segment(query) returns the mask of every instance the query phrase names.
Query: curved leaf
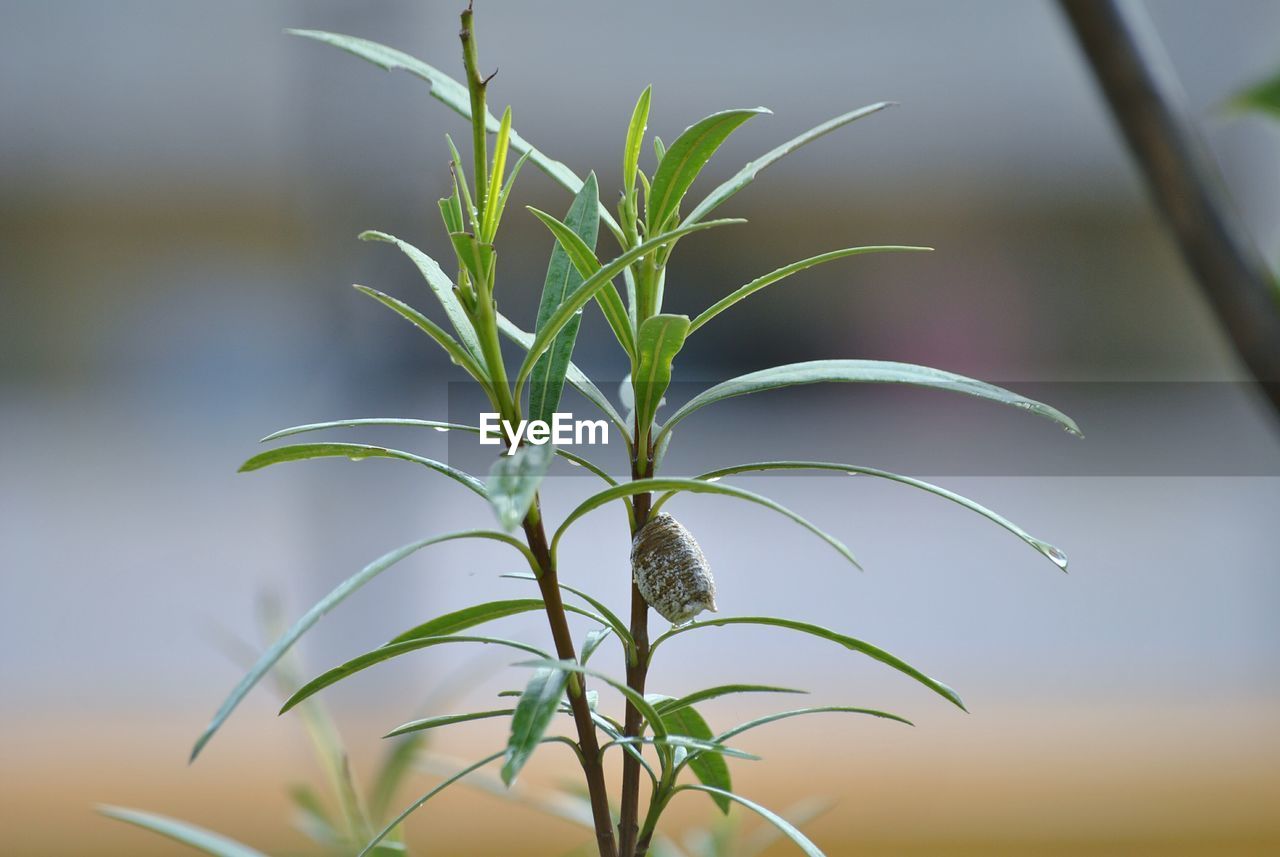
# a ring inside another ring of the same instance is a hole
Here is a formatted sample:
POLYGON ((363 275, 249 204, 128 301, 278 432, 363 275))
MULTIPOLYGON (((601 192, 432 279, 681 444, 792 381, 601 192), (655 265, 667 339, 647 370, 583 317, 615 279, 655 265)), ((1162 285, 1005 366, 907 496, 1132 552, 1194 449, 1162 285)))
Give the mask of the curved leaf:
POLYGON ((487 497, 485 486, 477 479, 444 463, 398 450, 372 445, 345 443, 315 443, 285 446, 266 451, 250 458, 239 468, 239 472, 251 472, 279 463, 329 457, 339 457, 357 461, 372 458, 387 458, 403 460, 422 465, 450 477, 483 497, 487 497))
POLYGON ((361 241, 374 241, 393 244, 403 252, 414 264, 440 303, 459 338, 481 367, 485 364, 474 328, 455 292, 455 284, 433 259, 415 246, 392 235, 374 230, 368 230, 359 235, 361 241))
MULTIPOLYGON (((628 627, 621 619, 602 602, 583 591, 566 584, 557 580, 558 587, 577 596, 593 607, 608 624, 611 629, 617 634, 629 651, 634 649, 635 644, 628 627)), ((538 577, 527 573, 513 573, 500 576, 506 579, 514 579, 536 581, 538 577)))
MULTIPOLYGON (((629 446, 631 442, 630 428, 625 420, 617 412, 607 398, 581 369, 569 361, 565 380, 607 416, 619 429, 629 446)), ((499 331, 513 341, 520 345, 527 351, 533 342, 534 337, 517 326, 499 312, 497 319, 499 331)))
POLYGON ((741 624, 778 627, 801 632, 837 643, 848 649, 862 653, 909 676, 962 709, 967 711, 959 695, 947 685, 930 677, 893 655, 869 643, 814 624, 773 617, 720 617, 693 622, 673 628, 656 639, 651 647, 650 658, 664 641, 679 634, 705 627, 715 627, 741 624))
MULTIPOLYGON (((1065 553, 1056 547, 1031 535, 1017 525, 995 512, 961 495, 930 483, 910 477, 873 468, 836 463, 795 461, 777 461, 746 464, 723 468, 698 475, 697 479, 718 479, 724 476, 755 471, 803 469, 831 470, 856 475, 866 475, 898 482, 917 488, 947 499, 981 515, 1011 532, 1031 546, 1065 572, 1068 562, 1065 553)), ((669 494, 665 495, 653 505, 656 512, 669 494)))
POLYGON ((672 414, 660 433, 665 433, 681 420, 703 407, 733 397, 785 387, 827 382, 848 383, 886 383, 903 384, 958 392, 1018 407, 1052 420, 1073 434, 1081 436, 1079 429, 1071 419, 1056 409, 999 387, 950 372, 912 364, 870 360, 819 360, 780 366, 747 374, 716 385, 696 396, 672 414))
MULTIPOLYGON (((530 376, 528 407, 529 419, 550 422, 560 400, 571 355, 573 351, 580 322, 580 316, 569 321, 554 339, 547 351, 536 362, 530 376)), ((540 300, 535 330, 542 327, 553 312, 568 295, 582 283, 582 275, 571 261, 561 241, 557 240, 553 246, 540 300)), ((595 174, 591 173, 583 187, 576 195, 565 217, 565 224, 572 235, 583 243, 589 253, 593 253, 598 233, 598 194, 595 174)))
MULTIPOLYGON (((447 74, 418 59, 400 51, 370 40, 323 31, 288 28, 287 33, 318 41, 338 48, 370 62, 386 70, 404 70, 428 82, 431 95, 467 119, 471 119, 470 96, 465 86, 447 74)), ((512 129, 508 135, 511 148, 527 155, 532 162, 547 175, 572 193, 578 193, 584 182, 566 165, 549 157, 535 148, 512 129)), ((600 206, 600 218, 617 235, 621 236, 621 231, 605 207, 600 206)), ((499 120, 486 110, 486 129, 495 133, 500 129, 499 120)))
POLYGON ((744 166, 740 171, 717 187, 693 209, 684 222, 697 222, 715 208, 752 182, 761 171, 802 146, 855 120, 874 113, 892 104, 888 102, 881 102, 848 112, 819 125, 779 146, 744 166))
MULTIPOLYGON (((388 646, 413 640, 450 634, 502 617, 528 612, 543 610, 546 604, 540 599, 518 599, 512 600, 488 602, 438 617, 401 633, 386 644, 388 646)), ((609 625, 603 618, 583 609, 566 604, 566 610, 588 618, 603 626, 609 625)))
POLYGON ((931 251, 933 248, 901 245, 880 245, 847 248, 815 256, 781 267, 746 284, 715 303, 697 316, 690 325, 689 333, 691 334, 720 313, 754 293, 793 274, 824 263, 847 257, 872 253, 887 252, 898 252, 931 251))
POLYGON ((648 737, 622 737, 611 741, 600 749, 604 750, 611 746, 644 745, 644 744, 677 748, 725 757, 730 757, 756 761, 762 760, 760 756, 711 742, 694 738, 689 736, 672 734, 662 738, 648 737))
POLYGON ((737 487, 691 479, 662 477, 638 480, 609 488, 590 497, 571 512, 556 531, 552 539, 551 548, 553 555, 561 537, 576 520, 591 511, 614 500, 642 493, 666 491, 719 494, 749 501, 763 506, 784 515, 824 540, 857 567, 861 567, 854 556, 842 542, 826 533, 807 520, 783 506, 765 497, 737 487))
POLYGON ((472 538, 488 539, 513 545, 533 563, 533 559, 525 545, 503 533, 481 530, 471 530, 444 534, 416 541, 383 555, 340 584, 303 615, 262 654, 251 669, 234 688, 215 714, 210 723, 196 741, 190 757, 192 762, 245 696, 273 667, 293 644, 327 613, 368 582, 388 568, 417 551, 428 546, 453 540, 472 538))
POLYGON ((100 814, 153 832, 216 857, 267 857, 263 853, 216 833, 189 823, 164 816, 120 807, 103 805, 96 808, 100 814))
POLYGON ((822 706, 786 711, 762 717, 746 722, 715 736, 713 740, 717 742, 726 740, 751 729, 780 720, 804 715, 822 713, 849 713, 862 714, 895 721, 911 726, 915 726, 910 720, 891 713, 872 709, 841 706, 822 706))
POLYGON ((689 319, 684 315, 658 314, 648 318, 641 324, 637 342, 637 367, 632 377, 637 424, 645 437, 672 379, 672 363, 682 347, 691 328, 689 319))
MULTIPOLYGON (((549 346, 550 341, 569 320, 590 300, 633 262, 653 250, 692 232, 707 228, 743 222, 739 219, 722 219, 674 229, 655 236, 625 251, 602 267, 566 298, 557 310, 549 317, 545 326, 536 333, 517 376, 516 385, 517 393, 527 378, 534 362, 549 346)), ((554 218, 535 209, 530 209, 545 222, 554 218)))
POLYGON ((822 851, 796 828, 780 816, 760 805, 729 791, 705 785, 683 785, 673 791, 694 790, 720 796, 738 803, 759 814, 781 831, 809 857, 825 857, 822 851))
POLYGON ((718 112, 701 120, 688 128, 667 148, 655 173, 646 201, 646 220, 649 235, 660 231, 678 207, 686 192, 710 158, 731 133, 753 116, 771 111, 760 107, 751 109, 737 109, 718 112))
MULTIPOLYGON (((732 781, 727 762, 720 754, 693 753, 686 757, 686 763, 701 783, 732 792, 732 781)), ((708 743, 715 743, 712 731, 703 717, 691 705, 676 710, 660 712, 668 731, 674 734, 687 736, 708 743)), ((711 795, 712 799, 724 814, 728 813, 730 806, 728 799, 718 795, 711 795)))
POLYGON ((610 627, 589 630, 587 633, 579 654, 579 662, 585 666, 595 652, 607 639, 614 630, 610 627))
POLYGON ((416 309, 401 301, 382 292, 356 283, 353 287, 358 291, 388 307, 426 333, 448 353, 452 361, 467 371, 486 391, 490 391, 490 382, 487 372, 481 362, 448 333, 416 309))
POLYGON ((510 735, 501 774, 504 784, 510 787, 540 742, 564 695, 569 673, 556 669, 540 669, 534 673, 521 696, 512 719, 510 735))
POLYGON ((806 694, 807 691, 782 687, 742 684, 729 684, 705 689, 680 697, 655 703, 654 707, 664 718, 669 713, 675 713, 698 703, 723 696, 744 693, 771 693, 806 694))
POLYGON ((623 172, 623 184, 624 194, 630 195, 634 188, 639 159, 650 111, 652 86, 647 86, 637 100, 628 128, 624 149, 623 172))
POLYGON ((405 734, 424 731, 443 726, 483 719, 489 719, 513 714, 515 709, 502 709, 476 712, 454 715, 445 715, 419 719, 407 722, 386 733, 383 737, 388 738, 405 734))
POLYGON ((374 665, 411 652, 443 644, 471 642, 504 646, 526 652, 541 657, 550 657, 547 653, 534 646, 511 640, 481 636, 429 636, 386 645, 361 655, 325 672, 307 683, 293 694, 283 705, 278 713, 283 714, 320 691, 374 665))

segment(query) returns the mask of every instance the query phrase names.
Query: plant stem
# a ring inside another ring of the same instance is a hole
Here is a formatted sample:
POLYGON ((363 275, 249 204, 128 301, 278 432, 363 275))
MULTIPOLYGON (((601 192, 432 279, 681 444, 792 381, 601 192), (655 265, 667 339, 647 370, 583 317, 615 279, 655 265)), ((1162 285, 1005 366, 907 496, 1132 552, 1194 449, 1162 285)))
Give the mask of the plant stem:
MULTIPOLYGON (((605 779, 594 722, 585 696, 585 680, 573 675, 568 685, 568 695, 577 731, 583 769, 588 789, 600 857, 618 857, 615 841, 605 779)), ((527 542, 537 561, 540 569, 538 580, 558 657, 575 662, 577 658, 558 583, 556 566, 549 549, 541 514, 539 500, 535 498, 534 504, 523 524, 527 542)))
MULTIPOLYGON (((638 761, 629 754, 623 756, 622 802, 619 825, 620 855, 624 857, 645 853, 637 848, 640 769, 638 761)), ((630 688, 643 696, 647 677, 650 647, 648 631, 648 603, 633 580, 631 604, 630 631, 635 642, 636 654, 633 663, 628 663, 626 678, 630 688)), ((647 440, 642 444, 638 440, 632 470, 633 480, 646 478, 652 471, 652 458, 647 440)), ((637 494, 633 499, 634 514, 633 537, 647 522, 651 507, 651 493, 637 494)), ((627 702, 624 725, 624 736, 639 737, 643 718, 633 704, 627 702)), ((646 828, 652 827, 646 819, 646 828)), ((641 434, 637 425, 637 437, 641 434)))
POLYGON ((485 93, 487 82, 479 70, 474 32, 473 12, 470 4, 461 14, 461 29, 460 36, 471 106, 475 185, 476 192, 474 202, 478 211, 483 212, 486 205, 488 176, 487 137, 487 111, 485 103, 485 93))

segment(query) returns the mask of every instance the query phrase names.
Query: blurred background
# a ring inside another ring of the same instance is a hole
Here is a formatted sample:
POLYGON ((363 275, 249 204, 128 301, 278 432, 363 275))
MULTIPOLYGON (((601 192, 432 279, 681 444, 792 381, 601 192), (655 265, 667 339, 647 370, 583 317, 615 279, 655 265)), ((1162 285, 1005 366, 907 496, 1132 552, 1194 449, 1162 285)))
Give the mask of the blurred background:
MULTIPOLYGON (((835 718, 784 722, 739 739, 767 762, 734 764, 738 791, 779 810, 809 796, 835 801, 807 830, 829 854, 1266 854, 1280 849, 1280 650, 1275 513, 1280 506, 1280 434, 1274 414, 1235 382, 1246 377, 1154 213, 1055 5, 1006 0, 878 2, 529 3, 479 2, 482 65, 499 68, 490 104, 512 104, 520 133, 616 197, 622 139, 636 94, 654 83, 652 130, 669 141, 698 117, 729 106, 770 106, 729 141, 692 192, 697 197, 753 157, 828 117, 876 100, 901 102, 785 159, 721 210, 752 222, 685 240, 667 288, 669 311, 694 313, 743 283, 794 259, 853 244, 926 244, 937 253, 853 258, 804 273, 715 319, 678 358, 680 378, 709 383, 774 363, 823 357, 865 357, 931 364, 1059 398, 1089 436, 1081 442, 1022 412, 921 392, 873 396, 830 387, 741 399, 687 420, 672 447, 670 472, 691 473, 744 459, 829 458, 934 476, 1064 548, 1073 560, 1067 577, 1007 533, 959 508, 892 483, 811 477, 741 479, 846 539, 868 570, 855 574, 827 546, 765 511, 706 496, 672 504, 711 558, 725 614, 775 613, 831 626, 883 646, 958 688, 973 713, 965 715, 899 675, 832 645, 751 629, 684 636, 655 667, 650 689, 678 694, 725 680, 808 687, 812 704, 859 704, 900 712, 918 727, 835 718)), ((319 462, 236 476, 261 435, 290 424, 366 415, 444 418, 454 369, 416 332, 348 287, 361 281, 429 308, 429 294, 395 249, 355 241, 361 229, 382 228, 448 258, 435 207, 448 182, 444 136, 467 128, 418 81, 280 32, 289 25, 365 35, 455 70, 458 2, 0 2, 0 775, 0 851, 25 855, 178 853, 178 846, 92 814, 98 801, 147 808, 222 830, 270 853, 299 853, 284 786, 319 779, 295 717, 276 718, 270 690, 258 689, 191 768, 189 746, 242 671, 223 651, 228 635, 258 642, 257 601, 273 592, 292 618, 374 556, 427 534, 488 523, 489 510, 451 483, 394 463, 319 462)), ((1280 5, 1272 0, 1148 3, 1239 207, 1270 259, 1280 247, 1280 130, 1220 109, 1226 97, 1280 65, 1280 5)), ((306 637, 303 657, 316 673, 422 620, 479 600, 526 595, 501 549, 464 544, 425 551, 372 583, 306 637)), ((524 683, 501 654, 448 652, 399 659, 336 688, 326 696, 366 774, 385 730, 416 715, 433 687, 462 688, 434 714, 488 704, 496 691, 524 683)), ((572 826, 461 787, 427 806, 409 826, 419 853, 558 855, 589 837, 572 826)), ((563 212, 569 196, 531 167, 523 171, 503 234, 500 295, 506 313, 530 328, 551 240, 522 205, 563 212)), ((623 610, 627 591, 627 533, 618 511, 601 511, 564 542, 561 573, 623 610)), ((625 372, 599 314, 588 309, 576 361, 614 383, 625 372)), ((472 760, 503 746, 502 724, 489 720, 437 735, 433 750, 472 760)), ((707 704, 704 714, 722 729, 777 705, 756 698, 707 704)), ((543 492, 554 519, 596 486, 557 475, 543 492)), ((534 787, 572 776, 570 760, 547 748, 523 777, 534 787)), ((442 456, 444 436, 371 432, 342 439, 388 439, 442 456)), ((706 822, 711 803, 690 797, 673 815, 674 832, 706 822)), ((503 635, 542 639, 544 627, 530 616, 504 620, 503 635)), ((424 773, 399 800, 431 785, 424 773)))

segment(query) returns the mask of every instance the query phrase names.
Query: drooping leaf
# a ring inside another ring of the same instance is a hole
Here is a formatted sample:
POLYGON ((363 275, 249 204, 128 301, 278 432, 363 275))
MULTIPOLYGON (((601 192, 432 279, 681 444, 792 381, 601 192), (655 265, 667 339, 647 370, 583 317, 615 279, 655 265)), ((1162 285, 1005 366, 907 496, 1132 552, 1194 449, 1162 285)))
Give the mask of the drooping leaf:
POLYGON ((370 445, 346 443, 314 443, 284 446, 269 450, 254 456, 241 465, 239 472, 251 472, 279 463, 313 459, 337 457, 357 461, 373 458, 386 458, 403 460, 418 464, 445 475, 483 496, 487 496, 484 484, 473 477, 444 463, 399 450, 370 445))
POLYGON ((779 146, 744 166, 741 170, 710 193, 685 217, 685 222, 697 222, 718 206, 752 182, 761 171, 802 146, 855 120, 879 111, 891 105, 886 102, 880 102, 846 113, 819 125, 779 146))
MULTIPOLYGON (((495 619, 544 609, 546 604, 540 599, 519 599, 490 602, 450 613, 414 627, 398 635, 385 645, 389 646, 414 640, 451 634, 495 619)), ((564 604, 565 610, 588 618, 602 626, 609 624, 604 618, 574 605, 564 604)))
POLYGON ((825 857, 822 851, 800 831, 780 816, 764 807, 729 791, 706 785, 690 785, 679 786, 675 791, 692 790, 701 791, 714 795, 719 795, 742 805, 760 815, 780 830, 809 857, 825 857))
POLYGON ((207 743, 251 689, 266 675, 292 645, 327 613, 368 582, 399 561, 428 546, 458 539, 477 538, 502 542, 514 546, 532 563, 533 559, 526 546, 504 533, 481 530, 468 530, 434 536, 416 541, 383 555, 340 584, 301 617, 262 654, 252 668, 229 694, 194 745, 190 758, 193 762, 207 743))
POLYGON ((697 176, 710 158, 732 132, 753 116, 771 112, 761 107, 750 109, 738 109, 723 111, 704 118, 687 129, 667 148, 655 173, 646 202, 646 220, 649 234, 655 234, 663 229, 697 176))
POLYGON ((616 690, 632 703, 645 719, 657 737, 666 737, 667 732, 661 718, 653 707, 644 697, 626 684, 575 662, 548 659, 538 661, 520 662, 516 666, 558 670, 592 677, 604 682, 616 690))
POLYGON ((929 251, 933 248, 901 245, 879 245, 847 248, 807 258, 779 268, 750 282, 718 301, 698 315, 690 325, 689 333, 691 334, 720 313, 763 288, 778 282, 797 272, 834 260, 864 254, 884 252, 904 252, 929 251))
POLYGON ((423 314, 407 304, 377 290, 356 283, 355 289, 388 307, 426 333, 449 354, 451 361, 465 369, 486 391, 490 390, 490 383, 484 366, 455 339, 423 314))
MULTIPOLYGON (((582 370, 570 361, 566 374, 566 381, 606 415, 620 431, 625 441, 629 444, 631 440, 629 426, 617 412, 606 397, 582 370)), ((497 319, 500 332, 521 346, 527 351, 534 340, 534 336, 522 330, 499 312, 497 319)))
POLYGON ((803 633, 834 642, 850 650, 862 653, 914 679, 963 710, 967 710, 958 694, 946 684, 930 677, 909 664, 884 650, 866 642, 811 623, 774 617, 753 616, 749 617, 717 617, 705 620, 696 620, 685 625, 674 627, 656 639, 651 647, 651 657, 662 643, 677 635, 702 628, 735 625, 750 625, 778 627, 803 633))
MULTIPOLYGON (((550 341, 570 318, 629 265, 655 248, 663 246, 683 236, 701 229, 744 222, 738 219, 723 219, 677 228, 655 236, 627 250, 601 268, 568 297, 548 320, 543 329, 536 334, 517 377, 516 387, 518 391, 530 372, 534 361, 546 350, 550 341)), ((543 213, 538 216, 545 221, 551 216, 543 213)))
POLYGON ((485 488, 500 525, 509 532, 519 526, 532 506, 539 487, 549 468, 554 454, 554 446, 549 442, 541 444, 523 444, 510 455, 501 454, 492 466, 485 488))
POLYGON ((539 669, 532 676, 518 702, 512 720, 511 730, 501 772, 502 779, 508 787, 513 783, 541 740, 563 697, 569 674, 560 669, 539 669))
MULTIPOLYGON (((404 70, 428 82, 431 86, 431 95, 467 119, 471 119, 470 97, 467 88, 449 75, 420 60, 393 48, 365 39, 323 31, 291 29, 285 32, 331 45, 368 61, 386 70, 404 70)), ((584 182, 564 164, 549 157, 535 148, 512 129, 510 133, 510 146, 516 151, 527 154, 530 160, 547 175, 572 193, 578 193, 584 182)), ((616 235, 621 236, 621 231, 607 210, 602 205, 599 216, 616 235)), ((497 118, 489 112, 485 118, 487 131, 497 132, 500 126, 497 118)))
POLYGON ((98 812, 103 815, 148 830, 215 857, 267 857, 263 853, 216 833, 189 823, 161 815, 113 806, 98 806, 98 812))
MULTIPOLYGON (((594 253, 594 249, 575 232, 572 227, 535 209, 530 210, 548 227, 578 276, 574 289, 582 283, 583 278, 591 276, 599 271, 601 266, 594 253)), ((598 290, 595 296, 609 325, 620 345, 628 356, 634 355, 635 347, 627 310, 612 283, 598 290)), ((564 294, 572 294, 572 289, 564 294)))
POLYGON ((424 718, 407 722, 390 731, 383 737, 388 738, 405 734, 425 731, 443 726, 483 719, 489 719, 513 714, 515 710, 510 708, 453 715, 447 715, 424 718))
POLYGON ((661 477, 634 481, 609 488, 596 494, 584 501, 567 516, 553 536, 551 548, 554 554, 559 541, 570 526, 585 514, 612 501, 635 494, 662 491, 717 494, 745 500, 765 507, 784 515, 827 542, 856 567, 860 566, 850 550, 840 541, 789 509, 763 496, 732 486, 693 479, 661 477))
MULTIPOLYGON (((580 316, 576 316, 567 323, 535 364, 530 377, 528 407, 529 419, 550 422, 559 403, 580 322, 580 316)), ((539 305, 536 329, 540 329, 563 300, 582 283, 582 276, 569 258, 562 244, 556 240, 552 250, 539 305)), ((565 218, 565 225, 593 254, 598 232, 598 194, 595 174, 591 173, 583 187, 575 197, 565 218)))
POLYGON ((370 229, 359 236, 360 240, 390 243, 399 248, 414 264, 440 303, 459 338, 479 365, 483 366, 484 361, 476 334, 470 320, 454 292, 454 283, 431 257, 413 245, 389 234, 370 229))
POLYGON ((745 693, 769 693, 804 694, 808 691, 781 687, 744 684, 730 684, 705 689, 677 698, 670 699, 655 704, 655 708, 664 718, 669 713, 674 713, 699 703, 724 696, 745 693))
MULTIPOLYGON (((1065 572, 1068 563, 1065 553, 1051 544, 1032 536, 1020 527, 997 513, 963 496, 936 485, 910 477, 874 468, 827 462, 779 461, 753 463, 723 468, 698 475, 696 479, 718 479, 724 476, 755 471, 807 469, 829 470, 856 475, 865 475, 897 482, 917 488, 947 499, 981 515, 1011 532, 1031 546, 1065 572)), ((664 498, 660 498, 654 508, 661 505, 664 498)))
POLYGON ((372 666, 408 653, 439 645, 458 643, 477 643, 504 646, 542 657, 550 657, 547 653, 534 646, 511 640, 481 636, 428 636, 385 645, 350 660, 324 673, 308 682, 285 702, 279 713, 283 714, 320 691, 372 666))
POLYGON ((638 363, 633 378, 637 423, 645 433, 651 424, 671 380, 673 362, 683 345, 690 328, 689 317, 681 315, 659 314, 647 318, 641 325, 637 341, 638 363))
POLYGON ((1080 432, 1074 421, 1056 409, 994 385, 942 370, 910 364, 875 360, 818 360, 780 366, 743 375, 716 385, 696 396, 676 411, 663 426, 662 433, 667 432, 681 420, 705 406, 733 397, 786 387, 819 383, 885 383, 910 385, 958 392, 1021 408, 1051 420, 1079 437, 1080 432))
POLYGON ((842 706, 823 706, 785 711, 751 720, 715 736, 713 740, 718 742, 726 740, 751 729, 777 721, 794 717, 822 713, 850 713, 866 715, 895 721, 911 726, 915 726, 910 720, 894 714, 873 709, 842 706))
MULTIPOLYGON (((669 733, 689 737, 709 743, 714 742, 714 734, 704 718, 692 706, 688 705, 674 710, 660 712, 669 733)), ((722 755, 694 753, 687 758, 687 764, 697 778, 704 784, 732 792, 732 781, 727 762, 722 755)), ((730 807, 729 799, 712 794, 711 798, 725 815, 730 807)))

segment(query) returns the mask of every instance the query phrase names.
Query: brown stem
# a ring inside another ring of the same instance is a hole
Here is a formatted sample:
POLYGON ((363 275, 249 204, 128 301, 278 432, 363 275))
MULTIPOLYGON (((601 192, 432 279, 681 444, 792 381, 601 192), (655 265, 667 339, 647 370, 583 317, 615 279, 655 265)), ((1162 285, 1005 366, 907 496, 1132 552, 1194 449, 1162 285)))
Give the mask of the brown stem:
MULTIPOLYGON (((604 774, 595 726, 585 695, 584 681, 578 676, 571 676, 568 688, 568 694, 577 732, 585 778, 587 783, 600 857, 618 857, 604 774)), ((549 549, 538 501, 534 505, 523 524, 528 544, 536 559, 540 570, 538 580, 558 657, 576 662, 577 658, 558 583, 556 566, 549 549)))
MULTIPOLYGON (((626 753, 623 757, 622 801, 619 825, 620 853, 622 857, 645 853, 637 849, 640 782, 640 766, 638 760, 626 753)), ((630 631, 635 644, 635 663, 628 663, 626 673, 627 685, 643 696, 647 678, 650 644, 648 633, 648 617, 649 605, 633 580, 631 604, 630 631)), ((648 520, 651 506, 651 493, 636 494, 633 499, 634 522, 633 537, 648 520)), ((624 736, 635 737, 641 733, 642 716, 632 703, 627 702, 624 724, 624 736)), ((644 453, 633 465, 633 480, 645 478, 652 473, 652 458, 644 453)))

